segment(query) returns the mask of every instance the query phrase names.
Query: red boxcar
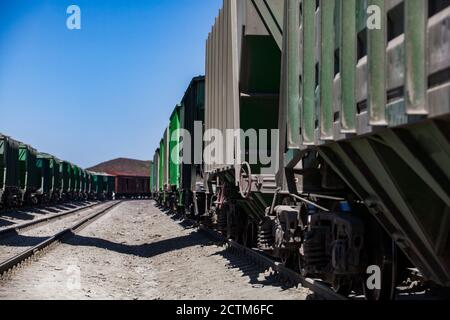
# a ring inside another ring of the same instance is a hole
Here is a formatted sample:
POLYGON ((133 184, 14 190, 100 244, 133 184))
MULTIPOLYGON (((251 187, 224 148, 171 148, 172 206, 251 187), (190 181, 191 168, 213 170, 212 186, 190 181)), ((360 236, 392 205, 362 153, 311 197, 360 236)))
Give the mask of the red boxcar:
POLYGON ((123 176, 119 175, 114 178, 116 179, 115 184, 116 198, 137 198, 150 197, 150 177, 130 176, 123 176))

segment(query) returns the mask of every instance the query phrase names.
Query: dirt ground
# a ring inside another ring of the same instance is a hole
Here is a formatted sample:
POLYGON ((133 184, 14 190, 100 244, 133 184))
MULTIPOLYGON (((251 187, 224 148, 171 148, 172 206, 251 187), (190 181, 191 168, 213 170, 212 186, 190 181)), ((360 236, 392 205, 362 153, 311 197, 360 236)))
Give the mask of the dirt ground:
POLYGON ((186 228, 179 222, 172 219, 153 206, 152 201, 132 201, 123 203, 76 235, 24 267, 19 269, 7 280, 0 281, 0 299, 113 299, 126 300, 139 299, 143 300, 154 299, 236 299, 240 300, 259 299, 306 299, 310 292, 303 288, 283 288, 267 274, 233 255, 204 235, 195 229, 186 228))

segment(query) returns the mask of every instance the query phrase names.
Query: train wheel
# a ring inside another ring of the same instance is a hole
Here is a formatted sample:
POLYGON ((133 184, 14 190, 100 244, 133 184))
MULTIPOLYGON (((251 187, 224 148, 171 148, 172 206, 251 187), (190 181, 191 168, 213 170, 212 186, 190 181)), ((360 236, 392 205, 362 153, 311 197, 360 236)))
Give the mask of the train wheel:
POLYGON ((364 278, 363 291, 367 300, 375 301, 386 300, 392 300, 395 298, 397 274, 397 247, 394 241, 382 231, 383 232, 378 232, 378 236, 373 238, 369 246, 369 257, 368 266, 379 266, 381 274, 381 287, 378 289, 369 290, 367 283, 368 277, 364 278))
POLYGON ((252 177, 251 168, 248 162, 244 162, 241 167, 240 173, 239 186, 239 191, 242 197, 242 198, 247 199, 249 198, 251 193, 252 187, 252 177))

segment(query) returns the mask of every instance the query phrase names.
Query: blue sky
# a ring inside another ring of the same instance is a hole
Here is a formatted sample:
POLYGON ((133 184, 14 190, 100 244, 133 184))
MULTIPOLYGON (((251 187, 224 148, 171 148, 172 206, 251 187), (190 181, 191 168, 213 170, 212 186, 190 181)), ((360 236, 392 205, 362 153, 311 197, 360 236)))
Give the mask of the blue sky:
POLYGON ((0 132, 25 142, 40 150, 86 167, 118 157, 127 157, 141 159, 151 159, 173 108, 180 100, 192 77, 204 73, 205 43, 208 34, 223 0, 0 0, 0 132), (82 30, 67 30, 67 7, 74 4, 81 8, 82 30))

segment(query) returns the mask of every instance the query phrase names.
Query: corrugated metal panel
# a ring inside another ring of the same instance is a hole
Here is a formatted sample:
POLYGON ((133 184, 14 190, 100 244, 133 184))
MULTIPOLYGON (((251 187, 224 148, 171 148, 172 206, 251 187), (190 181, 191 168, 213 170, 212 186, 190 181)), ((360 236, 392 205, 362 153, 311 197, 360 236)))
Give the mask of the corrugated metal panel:
MULTIPOLYGON (((272 16, 270 32, 275 36, 280 35, 281 14, 283 10, 284 1, 278 0, 267 1, 225 0, 206 43, 206 91, 205 124, 206 130, 215 129, 220 131, 224 140, 223 147, 216 151, 214 164, 207 151, 205 155, 206 166, 205 171, 210 173, 216 170, 227 168, 231 165, 235 165, 236 173, 239 169, 244 151, 248 151, 246 156, 255 150, 241 150, 241 136, 233 137, 235 150, 228 150, 226 133, 227 129, 253 128, 270 129, 271 125, 264 122, 274 120, 273 127, 277 127, 277 114, 273 120, 271 113, 265 113, 266 108, 278 109, 278 97, 280 68, 268 62, 268 57, 279 55, 279 48, 277 42, 272 39, 267 28, 269 24, 264 24, 260 17, 259 13, 264 12, 265 16, 272 16), (252 126, 252 119, 255 115, 258 125, 252 126), (276 76, 271 76, 272 70, 276 76)), ((207 142, 212 140, 211 135, 206 135, 207 142)))
POLYGON ((163 138, 160 142, 160 146, 159 151, 160 149, 159 160, 159 189, 160 191, 164 190, 165 176, 164 171, 165 171, 164 167, 165 151, 164 139, 163 138))
POLYGON ((164 184, 167 186, 171 185, 170 184, 170 180, 169 163, 170 155, 169 157, 170 152, 170 148, 169 144, 170 140, 169 132, 169 128, 167 128, 164 135, 164 161, 164 184))
POLYGON ((157 192, 160 190, 159 187, 159 183, 160 179, 159 172, 160 163, 159 152, 159 147, 155 152, 153 161, 154 165, 153 168, 153 176, 154 176, 152 188, 152 192, 157 192))
POLYGON ((169 181, 170 185, 178 189, 180 185, 181 178, 180 174, 181 172, 180 155, 180 140, 181 118, 182 106, 177 104, 172 114, 170 119, 169 130, 169 181))
POLYGON ((52 171, 50 168, 50 164, 51 158, 50 158, 46 155, 39 153, 37 156, 36 164, 37 170, 36 178, 40 185, 39 190, 40 194, 48 194, 51 192, 52 184, 52 171))
MULTIPOLYGON (((223 132, 227 129, 238 128, 239 119, 235 117, 235 110, 238 110, 239 99, 238 86, 238 58, 237 37, 238 32, 237 17, 237 1, 225 0, 223 6, 208 38, 207 43, 207 54, 205 83, 206 81, 205 126, 205 130, 217 129, 223 132)), ((206 172, 211 172, 221 166, 219 165, 206 165, 206 172)), ((225 149, 216 151, 225 156, 225 149)), ((205 157, 206 162, 211 163, 211 158, 205 157)), ((213 137, 206 135, 207 140, 210 141, 213 137)))
POLYGON ((0 135, 0 169, 1 177, 0 186, 3 190, 7 187, 12 187, 19 188, 18 160, 19 146, 19 142, 16 141, 6 136, 0 135))
MULTIPOLYGON (((203 151, 203 144, 197 147, 195 142, 196 135, 200 134, 196 129, 194 125, 196 121, 204 123, 205 117, 205 77, 195 77, 191 82, 182 100, 183 110, 182 124, 184 129, 190 133, 191 137, 191 146, 190 144, 191 152, 189 162, 182 165, 182 170, 181 174, 182 178, 182 182, 181 189, 194 190, 196 183, 202 183, 201 170, 201 165, 197 165, 199 156, 198 153, 203 151)), ((187 157, 186 152, 183 156, 187 157)), ((183 146, 186 150, 186 145, 183 146)))
POLYGON ((167 127, 164 132, 163 138, 160 143, 160 189, 163 190, 169 185, 169 132, 169 128, 167 127))
POLYGON ((20 187, 24 192, 29 191, 33 192, 39 189, 40 185, 37 180, 37 169, 36 164, 37 150, 29 146, 24 144, 20 144, 19 149, 19 171, 20 187))
POLYGON ((60 160, 54 157, 51 157, 50 164, 50 168, 52 172, 52 192, 56 192, 60 191, 61 187, 61 174, 60 170, 61 162, 60 160))
POLYGON ((61 187, 61 191, 66 192, 70 190, 71 178, 71 166, 68 162, 64 161, 63 160, 60 164, 60 169, 61 187))
MULTIPOLYGON (((298 43, 302 49, 296 58, 303 63, 296 77, 288 77, 287 70, 283 68, 282 107, 291 117, 285 117, 290 133, 288 142, 295 141, 295 132, 301 132, 303 145, 319 145, 348 138, 349 134, 361 135, 374 132, 383 127, 394 127, 450 113, 450 81, 449 77, 450 59, 450 33, 447 26, 450 22, 450 8, 438 1, 363 0, 333 0, 317 3, 313 0, 301 0, 302 10, 285 10, 283 60, 286 64, 293 66, 292 48, 288 45, 298 43), (366 26, 368 16, 367 7, 376 4, 381 10, 381 29, 368 30, 366 26), (296 90, 291 90, 300 79, 301 116, 297 117, 302 127, 296 128, 296 122, 291 119, 295 112, 295 103, 288 105, 286 101, 295 101, 296 90), (292 25, 293 21, 300 21, 300 35, 292 25), (334 79, 330 81, 334 62, 334 79), (345 19, 341 18, 341 11, 346 13, 345 19)), ((300 147, 289 143, 288 147, 294 149, 300 147)), ((295 8, 294 1, 289 4, 295 8)))

